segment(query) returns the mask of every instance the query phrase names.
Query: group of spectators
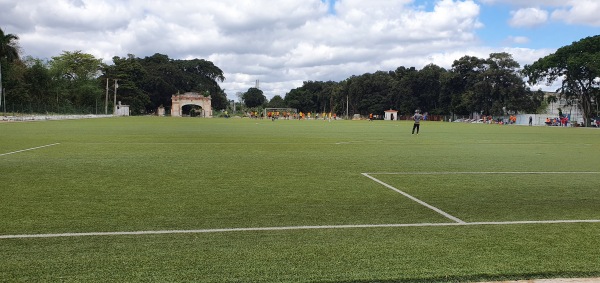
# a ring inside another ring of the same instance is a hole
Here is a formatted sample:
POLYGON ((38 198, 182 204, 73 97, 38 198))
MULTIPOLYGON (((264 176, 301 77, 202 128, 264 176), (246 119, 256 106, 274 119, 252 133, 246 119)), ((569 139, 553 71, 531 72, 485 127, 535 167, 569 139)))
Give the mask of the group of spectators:
POLYGON ((565 116, 560 117, 556 118, 551 118, 547 117, 545 121, 545 124, 548 126, 560 126, 567 127, 569 123, 569 119, 565 116))
MULTIPOLYGON (((336 113, 312 113, 308 112, 308 113, 301 112, 297 113, 293 112, 287 112, 273 111, 266 113, 266 118, 273 120, 280 119, 290 120, 292 119, 296 120, 296 119, 300 120, 307 119, 307 120, 314 119, 316 120, 321 119, 332 119, 336 121, 337 117, 336 113)), ((246 114, 251 118, 256 119, 265 119, 264 112, 254 111, 246 114)))

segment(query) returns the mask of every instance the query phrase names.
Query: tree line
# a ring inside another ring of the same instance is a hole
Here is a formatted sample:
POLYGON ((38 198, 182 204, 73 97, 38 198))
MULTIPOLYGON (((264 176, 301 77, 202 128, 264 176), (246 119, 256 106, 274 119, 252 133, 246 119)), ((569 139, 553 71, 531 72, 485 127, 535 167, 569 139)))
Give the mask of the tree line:
MULTIPOLYGON (((389 109, 397 110, 402 114, 413 113, 416 108, 434 115, 469 115, 473 113, 496 116, 518 113, 535 113, 544 106, 544 92, 530 89, 525 82, 532 84, 562 82, 557 95, 581 107, 587 120, 597 112, 600 85, 600 36, 593 36, 561 48, 556 52, 522 68, 509 53, 491 53, 488 58, 465 56, 455 61, 448 70, 434 64, 428 65, 421 69, 401 66, 392 71, 379 71, 352 76, 342 81, 305 81, 302 86, 268 100, 260 89, 252 88, 240 95, 241 101, 249 108, 266 107, 295 108, 303 112, 332 112, 340 115, 367 114, 380 114, 389 109)), ((102 113, 113 106, 112 97, 117 90, 119 101, 129 106, 133 114, 153 113, 160 105, 170 109, 171 95, 182 92, 198 92, 212 97, 212 105, 215 110, 224 110, 230 107, 225 91, 218 85, 225 80, 222 70, 211 62, 203 59, 179 60, 160 54, 139 58, 131 54, 125 57, 112 57, 112 64, 104 64, 102 60, 80 51, 67 51, 49 60, 29 57, 19 58, 18 36, 4 33, 0 28, 0 89, 4 89, 5 107, 10 104, 23 112, 102 113)))
POLYGON ((339 114, 354 115, 383 114, 384 110, 393 109, 407 115, 417 109, 435 115, 469 115, 473 113, 496 116, 520 113, 538 113, 546 110, 547 104, 561 97, 569 105, 577 105, 583 112, 585 125, 589 125, 593 117, 598 117, 600 94, 600 36, 591 36, 560 48, 555 52, 521 68, 509 53, 491 53, 488 58, 465 56, 453 62, 451 69, 447 70, 431 63, 420 70, 414 68, 400 67, 393 71, 379 71, 351 77, 340 82, 306 81, 300 87, 293 89, 283 97, 276 96, 268 102, 259 90, 251 89, 242 97, 249 107, 291 107, 303 112, 333 112, 339 114), (534 85, 541 83, 551 85, 556 82, 561 82, 555 95, 546 96, 541 90, 531 90, 525 82, 534 85))
POLYGON ((507 53, 493 53, 486 59, 469 56, 465 56, 455 61, 449 71, 432 63, 419 70, 412 67, 399 67, 393 71, 379 71, 351 77, 340 82, 305 81, 302 86, 292 90, 282 99, 276 99, 288 107, 296 108, 304 112, 335 112, 339 114, 380 114, 389 109, 397 110, 402 114, 411 114, 417 109, 433 115, 468 115, 475 112, 487 115, 502 115, 519 112, 534 113, 543 102, 543 92, 529 90, 520 74, 519 64, 507 53))
POLYGON ((55 113, 112 114, 115 91, 117 95, 117 100, 129 106, 133 115, 152 113, 160 106, 170 107, 172 94, 188 92, 196 92, 211 96, 213 109, 226 109, 229 103, 224 91, 218 84, 226 79, 222 70, 209 61, 203 59, 177 60, 159 53, 141 59, 130 54, 126 57, 112 57, 112 64, 106 64, 92 55, 77 51, 65 51, 61 54, 50 59, 41 59, 28 56, 24 58, 19 58, 18 36, 4 33, 0 28, 0 89, 4 90, 1 111, 8 112, 43 113, 55 113))

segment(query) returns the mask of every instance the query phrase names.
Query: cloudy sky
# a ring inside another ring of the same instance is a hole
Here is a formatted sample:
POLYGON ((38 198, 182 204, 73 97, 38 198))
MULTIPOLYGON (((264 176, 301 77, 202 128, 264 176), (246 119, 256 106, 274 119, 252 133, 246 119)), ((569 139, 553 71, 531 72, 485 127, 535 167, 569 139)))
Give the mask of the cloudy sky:
POLYGON ((18 35, 22 53, 37 58, 50 58, 63 52, 81 50, 111 63, 113 56, 126 57, 129 53, 142 58, 159 52, 175 59, 208 59, 224 71, 227 80, 221 86, 231 99, 236 99, 236 92, 245 92, 259 80, 261 88, 269 99, 276 95, 284 96, 291 89, 301 86, 303 81, 339 81, 354 75, 393 70, 400 66, 421 68, 430 62, 449 69, 453 61, 467 54, 485 59, 492 52, 509 52, 523 66, 585 37, 600 34, 600 0, 148 0, 0 0, 0 27, 7 33, 18 35))

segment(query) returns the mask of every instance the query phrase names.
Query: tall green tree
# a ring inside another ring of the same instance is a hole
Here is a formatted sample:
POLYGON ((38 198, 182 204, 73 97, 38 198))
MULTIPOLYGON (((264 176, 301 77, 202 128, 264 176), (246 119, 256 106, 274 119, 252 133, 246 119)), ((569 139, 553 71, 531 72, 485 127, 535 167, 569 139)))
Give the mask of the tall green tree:
POLYGON ((543 82, 550 84, 558 81, 561 85, 557 91, 560 96, 568 100, 570 99, 575 100, 582 112, 584 117, 585 125, 588 126, 593 115, 593 106, 597 106, 600 95, 600 34, 582 39, 569 45, 560 48, 554 53, 544 57, 531 64, 525 66, 523 72, 528 78, 529 84, 537 84, 543 82))
POLYGON ((227 98, 227 95, 224 90, 219 87, 215 91, 217 92, 210 93, 211 97, 211 105, 213 109, 222 110, 226 110, 229 106, 229 102, 227 98))
POLYGON ((442 78, 447 71, 444 69, 434 64, 430 64, 418 71, 417 79, 420 87, 419 92, 419 102, 420 100, 419 108, 432 114, 444 114, 445 107, 440 102, 440 96, 442 88, 442 78))
POLYGON ((103 90, 96 80, 101 75, 101 71, 103 66, 101 59, 97 59, 93 55, 77 51, 72 52, 68 51, 64 51, 61 55, 53 57, 49 63, 51 72, 55 85, 57 94, 59 97, 59 103, 72 107, 71 111, 82 112, 80 111, 93 112, 102 106, 104 100, 102 98, 103 90))
POLYGON ((451 71, 452 77, 448 82, 448 88, 451 93, 451 109, 453 113, 461 115, 467 115, 473 112, 485 111, 482 106, 482 102, 479 95, 477 95, 474 88, 477 83, 481 81, 483 72, 485 71, 485 60, 474 56, 464 56, 454 61, 451 71))
POLYGON ((191 92, 208 93, 212 99, 211 104, 214 109, 226 109, 228 104, 226 95, 217 82, 223 82, 225 78, 222 70, 209 61, 203 59, 177 60, 171 59, 166 55, 157 53, 153 55, 142 59, 138 59, 140 64, 147 71, 147 78, 145 82, 138 84, 150 97, 151 102, 147 107, 149 111, 152 111, 161 105, 170 106, 171 102, 171 96, 177 93, 191 92))
MULTIPOLYGON (((160 89, 164 86, 167 92, 173 94, 174 90, 168 88, 167 84, 163 82, 162 78, 152 78, 150 77, 138 58, 131 54, 126 57, 113 57, 113 64, 104 67, 104 75, 101 82, 105 85, 108 78, 110 84, 114 84, 115 78, 118 84, 117 95, 117 100, 130 107, 130 111, 135 115, 145 113, 149 110, 155 110, 158 108, 148 107, 151 103, 151 97, 144 87, 149 88, 160 89)), ((109 105, 112 105, 114 98, 109 100, 109 105)), ((170 103, 170 99, 164 102, 170 103)), ((161 101, 156 102, 161 104, 161 101)))
POLYGON ((247 92, 243 94, 242 98, 245 105, 250 108, 258 107, 266 103, 266 98, 263 93, 263 91, 257 88, 249 88, 247 92))
POLYGON ((347 99, 347 106, 348 115, 351 116, 355 114, 361 114, 366 115, 369 110, 368 109, 367 101, 368 99, 368 86, 366 82, 367 77, 364 74, 359 76, 354 75, 347 79, 343 83, 342 96, 345 96, 347 99))
POLYGON ((267 107, 274 108, 286 108, 286 104, 283 98, 279 95, 275 95, 267 104, 267 107))
POLYGON ((307 90, 301 87, 290 90, 285 96, 284 101, 289 107, 294 108, 301 112, 305 112, 305 113, 314 111, 315 108, 314 103, 311 98, 312 94, 307 90))
POLYGON ((486 93, 483 94, 484 100, 484 107, 489 109, 489 113, 496 115, 513 114, 519 111, 533 113, 541 102, 541 98, 538 97, 526 86, 520 71, 520 64, 513 59, 511 54, 503 52, 501 53, 492 53, 486 61, 487 65, 487 69, 483 72, 482 82, 476 85, 485 85, 486 93))
POLYGON ((357 109, 361 115, 368 115, 369 113, 378 114, 383 114, 383 112, 391 107, 390 102, 386 99, 392 85, 390 75, 386 72, 378 71, 372 74, 369 73, 361 75, 357 81, 360 87, 354 90, 360 89, 364 92, 360 94, 354 93, 361 98, 357 100, 357 109))
POLYGON ((341 83, 330 81, 325 82, 321 81, 304 81, 302 86, 291 90, 290 92, 286 94, 284 99, 285 103, 288 107, 295 108, 299 111, 307 113, 309 112, 313 113, 328 112, 342 113, 342 110, 345 111, 345 94, 344 97, 344 104, 341 105, 340 97, 342 92, 341 83))
MULTIPOLYGON (((5 74, 8 69, 8 64, 13 62, 19 60, 19 51, 18 42, 19 36, 12 34, 6 34, 0 27, 0 99, 3 98, 3 91, 4 87, 2 83, 3 82, 2 73, 2 69, 5 68, 5 74)), ((0 101, 0 105, 4 102, 0 101)))
POLYGON ((492 53, 487 60, 471 56, 465 56, 454 62, 451 70, 452 76, 447 80, 445 90, 452 93, 451 104, 452 112, 463 115, 477 112, 487 115, 503 115, 519 111, 534 112, 542 101, 538 93, 527 88, 519 70, 520 66, 509 53, 492 53))
POLYGON ((54 112, 57 106, 55 98, 50 90, 53 88, 52 79, 47 61, 30 57, 26 57, 23 61, 27 67, 24 74, 23 78, 26 88, 25 92, 29 98, 30 102, 34 102, 39 105, 38 111, 46 110, 43 112, 54 112))
MULTIPOLYGON (((415 109, 420 108, 421 102, 418 94, 421 87, 418 82, 418 72, 414 67, 408 68, 402 66, 397 68, 396 70, 390 73, 393 79, 390 97, 394 108, 399 111, 399 115, 413 113, 415 109)), ((420 110, 428 111, 428 109, 422 109, 420 110)))
POLYGON ((157 53, 144 58, 138 58, 131 54, 124 58, 114 57, 112 65, 105 66, 104 77, 119 79, 119 87, 118 91, 120 100, 129 105, 133 114, 150 113, 156 110, 159 106, 170 107, 172 95, 188 92, 196 92, 210 96, 213 109, 226 109, 228 105, 226 94, 217 82, 222 82, 225 78, 222 71, 211 62, 202 59, 182 60, 171 59, 166 55, 157 53))

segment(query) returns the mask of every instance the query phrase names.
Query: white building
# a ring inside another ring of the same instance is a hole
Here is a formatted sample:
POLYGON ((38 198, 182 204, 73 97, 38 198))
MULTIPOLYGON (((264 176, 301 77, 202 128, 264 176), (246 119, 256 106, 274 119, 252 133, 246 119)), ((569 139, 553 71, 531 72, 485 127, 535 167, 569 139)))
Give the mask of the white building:
POLYGON ((398 112, 399 111, 390 109, 391 110, 385 110, 384 113, 384 120, 398 120, 398 112))
POLYGON ((122 105, 120 100, 116 106, 115 104, 114 115, 115 116, 130 116, 130 114, 129 105, 122 105))
POLYGON ((566 99, 560 98, 558 93, 546 92, 544 96, 544 100, 547 101, 548 97, 553 96, 557 97, 557 101, 549 103, 547 108, 545 112, 540 114, 521 114, 517 115, 517 124, 522 125, 527 125, 529 122, 529 117, 532 117, 532 125, 545 125, 546 118, 558 118, 561 112, 563 116, 568 116, 571 124, 583 124, 583 114, 576 103, 573 103, 573 105, 569 105, 566 99))

